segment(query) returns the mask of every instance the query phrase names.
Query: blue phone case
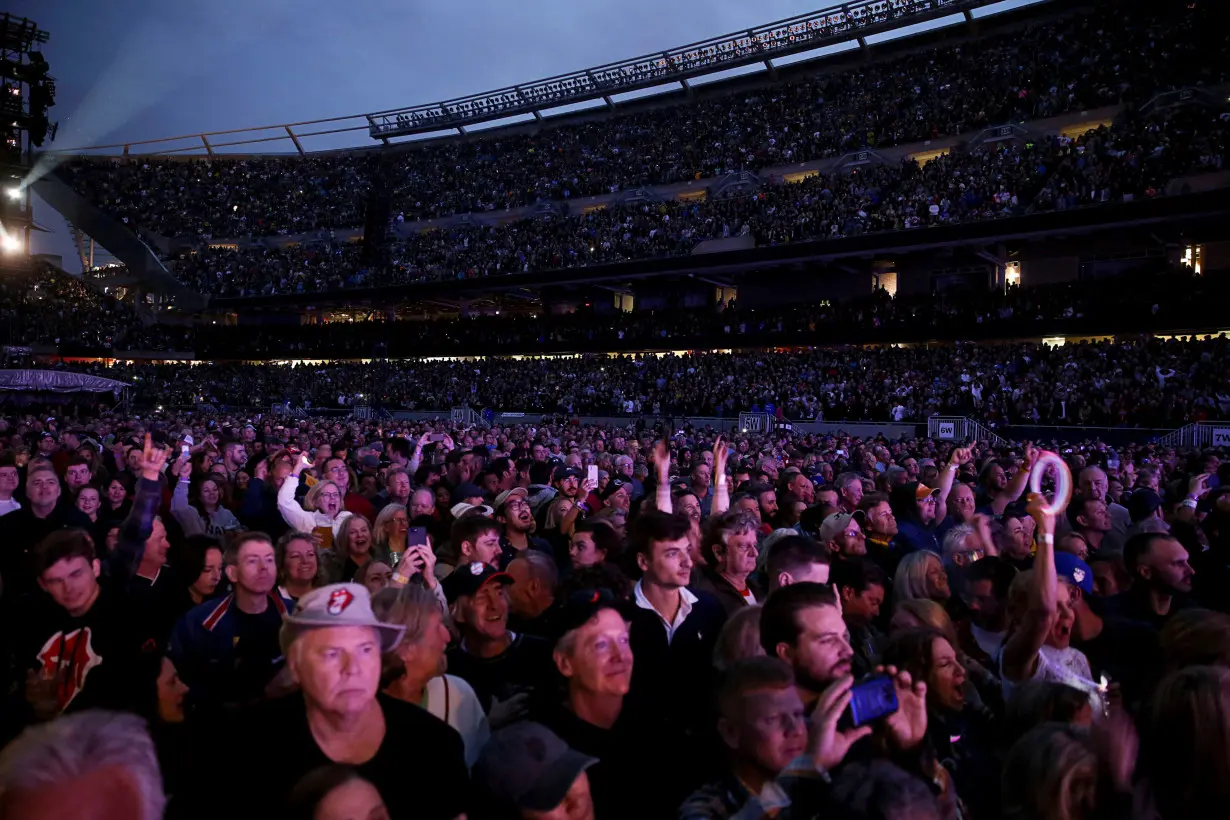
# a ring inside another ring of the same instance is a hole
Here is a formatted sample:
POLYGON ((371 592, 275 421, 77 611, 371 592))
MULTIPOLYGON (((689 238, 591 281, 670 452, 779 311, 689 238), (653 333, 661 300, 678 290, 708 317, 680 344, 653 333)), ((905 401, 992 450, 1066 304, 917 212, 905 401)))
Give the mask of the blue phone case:
POLYGON ((850 723, 852 727, 859 727, 895 713, 899 707, 894 679, 886 675, 878 675, 855 684, 851 689, 851 698, 849 709, 850 723))

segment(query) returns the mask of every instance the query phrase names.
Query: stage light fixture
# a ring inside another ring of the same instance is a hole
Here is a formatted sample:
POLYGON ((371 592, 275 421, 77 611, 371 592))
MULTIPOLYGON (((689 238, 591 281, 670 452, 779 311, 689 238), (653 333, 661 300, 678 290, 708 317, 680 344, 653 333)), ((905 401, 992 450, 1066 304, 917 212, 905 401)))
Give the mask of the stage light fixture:
POLYGON ((6 189, 6 193, 9 198, 15 200, 20 199, 22 195, 22 191, 20 187, 14 186, 6 189))
POLYGON ((0 249, 7 253, 15 253, 21 251, 22 247, 22 241, 20 236, 9 232, 0 224, 0 249))

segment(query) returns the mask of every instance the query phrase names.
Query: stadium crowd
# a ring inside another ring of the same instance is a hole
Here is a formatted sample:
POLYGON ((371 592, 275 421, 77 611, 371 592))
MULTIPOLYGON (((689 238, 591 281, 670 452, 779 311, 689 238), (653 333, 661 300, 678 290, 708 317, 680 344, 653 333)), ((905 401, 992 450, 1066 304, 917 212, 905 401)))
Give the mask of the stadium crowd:
POLYGON ((1196 276, 1190 267, 1147 264, 1126 275, 987 292, 978 287, 933 293, 888 293, 881 289, 865 297, 746 309, 732 301, 712 307, 688 307, 673 300, 657 308, 624 312, 580 305, 571 313, 529 315, 486 307, 483 315, 455 318, 421 319, 382 312, 334 317, 328 321, 299 325, 299 315, 264 317, 271 324, 205 325, 196 328, 193 350, 200 359, 388 358, 529 353, 606 352, 856 344, 915 343, 926 340, 975 341, 1069 335, 1134 334, 1221 329, 1224 319, 1220 306, 1230 297, 1230 285, 1214 270, 1196 276))
MULTIPOLYGON (((1140 104, 1157 91, 1223 81, 1230 42, 1208 3, 1145 5, 1109 2, 1017 31, 925 50, 836 72, 617 117, 543 129, 537 133, 443 142, 403 150, 379 185, 393 188, 393 212, 408 221, 460 213, 502 210, 545 200, 557 200, 772 167, 969 132, 982 126, 1037 119, 1129 101, 1140 104)), ((357 152, 297 158, 76 160, 59 166, 58 172, 89 199, 122 218, 128 225, 166 236, 236 238, 363 226, 365 199, 378 172, 375 152, 357 152)))
POLYGON ((659 417, 693 416, 735 418, 740 412, 780 412, 792 420, 918 422, 934 415, 968 415, 994 425, 1015 424, 1173 427, 1230 414, 1230 374, 1225 336, 1213 338, 1131 339, 1050 346, 1042 344, 954 344, 909 346, 806 348, 787 353, 764 350, 651 355, 345 361, 296 364, 205 362, 190 364, 123 363, 61 366, 135 385, 133 400, 142 406, 267 408, 276 405, 331 411, 365 405, 386 410, 443 411, 464 405, 492 411, 659 417))
POLYGON ((1230 763, 1223 741, 1230 710, 1230 470, 1217 451, 1089 444, 1064 450, 1076 494, 1055 514, 1026 489, 1040 453, 1031 446, 805 435, 787 430, 720 437, 711 430, 554 425, 477 428, 293 416, 265 420, 227 413, 85 416, 72 408, 6 417, 0 460, 0 624, 7 685, 0 759, 0 811, 15 820, 53 815, 72 799, 91 817, 196 818, 217 813, 218 761, 225 760, 229 816, 340 818, 806 818, 1190 818, 1224 798, 1230 763))
MULTIPOLYGON (((1230 339, 1145 334, 1218 322, 1226 284, 1188 269, 995 293, 875 294, 845 303, 642 313, 273 326, 162 327, 83 280, 44 269, 0 284, 8 357, 133 385, 120 404, 80 394, 0 396, 0 818, 256 818, 480 820, 1184 820, 1211 815, 1230 798, 1230 462, 1218 429, 1206 448, 1149 442, 1146 429, 1230 417, 1230 339), (921 422, 936 415, 968 416, 1003 432, 1018 424, 1071 426, 1072 435, 1047 443, 812 433, 789 421, 921 422), (61 352, 187 345, 220 355, 183 362, 33 360, 32 343, 58 343, 61 352), (393 411, 462 408, 547 414, 519 421, 396 420, 393 411), (995 341, 997 334, 1127 330, 1133 335, 1058 345, 995 341), (512 357, 554 345, 569 349, 726 351, 512 357), (761 422, 724 433, 687 417, 733 418, 746 410, 761 422), (1122 445, 1087 439, 1079 424, 1124 428, 1122 445)), ((134 228, 187 237, 313 232, 362 224, 371 189, 391 183, 404 218, 478 210, 793 162, 1145 97, 1157 89, 1223 79, 1230 40, 1211 3, 1105 4, 1023 29, 806 80, 532 134, 408 149, 381 179, 373 152, 281 160, 72 162, 59 173, 134 228)), ((1222 167, 1228 120, 1189 109, 1137 114, 1081 137, 987 146, 901 167, 874 166, 702 203, 658 203, 412 236, 365 269, 354 245, 196 250, 178 260, 178 275, 213 295, 309 292, 687 253, 701 239, 748 234, 762 244, 908 228, 1161 195, 1177 175, 1222 167)), ((870 19, 924 6, 931 0, 883 0, 870 19)), ((723 60, 703 50, 680 60, 723 60)))
POLYGON ((227 297, 314 292, 404 284, 437 279, 467 279, 691 254, 700 241, 751 235, 759 246, 935 226, 1018 215, 1031 210, 1051 210, 1161 196, 1172 178, 1223 168, 1230 131, 1230 115, 1194 107, 1131 117, 1111 127, 1101 127, 1075 139, 1053 136, 1034 143, 992 143, 935 158, 924 165, 908 158, 899 165, 873 164, 716 199, 641 203, 603 208, 578 216, 548 214, 494 225, 459 225, 414 233, 391 242, 384 261, 360 265, 361 243, 308 243, 277 247, 206 248, 181 252, 173 267, 178 279, 201 292, 227 297))
POLYGON ((191 349, 192 330, 154 323, 152 315, 146 320, 129 304, 104 293, 81 278, 72 276, 44 265, 37 265, 30 273, 0 279, 0 337, 4 344, 14 346, 55 345, 61 353, 94 352, 120 350, 162 350, 191 349))

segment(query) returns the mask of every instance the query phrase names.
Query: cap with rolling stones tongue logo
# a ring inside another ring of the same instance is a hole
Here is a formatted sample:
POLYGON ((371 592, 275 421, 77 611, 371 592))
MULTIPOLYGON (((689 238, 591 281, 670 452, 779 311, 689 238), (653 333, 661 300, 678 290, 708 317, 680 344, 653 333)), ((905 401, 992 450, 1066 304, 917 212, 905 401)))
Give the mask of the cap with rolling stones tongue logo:
POLYGON ((337 627, 372 627, 381 635, 382 651, 387 652, 396 647, 403 636, 404 626, 381 622, 375 615, 371 607, 370 593, 362 584, 344 583, 325 586, 312 591, 300 599, 294 612, 284 618, 280 636, 280 642, 284 652, 304 632, 313 629, 337 627))

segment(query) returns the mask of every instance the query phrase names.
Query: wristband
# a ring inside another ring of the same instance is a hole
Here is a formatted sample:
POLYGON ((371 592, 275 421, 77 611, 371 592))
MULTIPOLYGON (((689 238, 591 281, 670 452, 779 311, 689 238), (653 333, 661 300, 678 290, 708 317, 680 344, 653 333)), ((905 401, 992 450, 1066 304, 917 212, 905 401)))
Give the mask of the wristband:
POLYGON ((1054 538, 1053 534, 1047 533, 1042 533, 1037 536, 1038 544, 1053 545, 1054 543, 1054 538))
POLYGON ((391 577, 392 581, 403 585, 407 585, 412 581, 411 577, 405 575, 399 571, 396 571, 391 577))
POLYGON ((1181 502, 1180 506, 1195 510, 1197 507, 1197 501, 1193 499, 1189 498, 1181 502))

